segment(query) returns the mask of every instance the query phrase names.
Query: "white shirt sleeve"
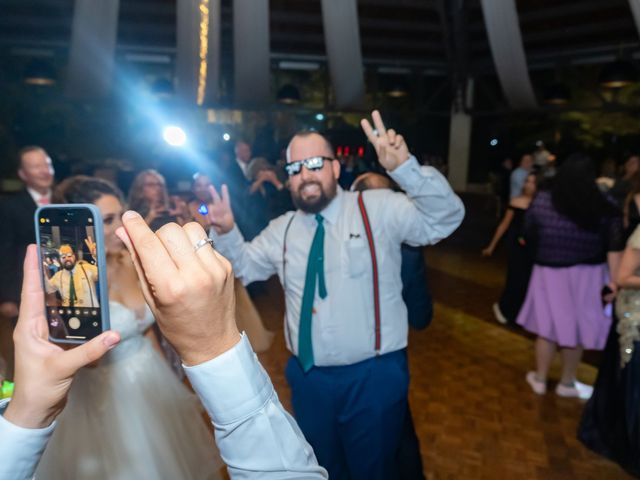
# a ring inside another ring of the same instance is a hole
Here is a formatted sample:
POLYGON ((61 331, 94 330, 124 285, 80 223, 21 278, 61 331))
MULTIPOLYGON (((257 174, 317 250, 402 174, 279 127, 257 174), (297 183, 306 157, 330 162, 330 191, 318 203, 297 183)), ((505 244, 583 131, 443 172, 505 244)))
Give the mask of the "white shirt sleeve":
MULTIPOLYGON (((389 237, 397 241, 415 246, 433 244, 447 237, 456 230, 463 220, 465 211, 463 203, 453 191, 445 177, 433 167, 420 166, 413 155, 410 159, 392 171, 388 173, 407 194, 386 192, 381 207, 383 218, 381 218, 389 237)), ((365 193, 365 199, 372 194, 376 194, 376 190, 365 193)))
POLYGON ((213 422, 217 444, 223 459, 227 465, 230 476, 235 479, 323 479, 328 478, 326 471, 318 465, 312 448, 306 441, 296 422, 283 408, 268 376, 253 352, 247 338, 244 334, 239 343, 227 352, 205 363, 191 367, 185 366, 185 371, 194 389, 201 399, 213 422))
POLYGON ((57 273, 53 275, 50 280, 45 274, 44 277, 44 283, 45 291, 47 294, 51 294, 57 291, 57 289, 54 285, 53 283, 54 279, 55 279, 59 278, 61 274, 58 271, 57 273))
POLYGON ((56 423, 54 422, 48 427, 41 429, 32 429, 24 428, 14 425, 2 416, 9 400, 0 400, 0 480, 24 480, 33 478, 34 473, 39 461, 54 430, 56 423))
POLYGON ((218 235, 212 227, 208 236, 214 240, 216 249, 231 262, 234 270, 234 275, 241 280, 244 285, 261 280, 265 280, 278 272, 278 263, 282 261, 282 252, 284 237, 284 232, 293 212, 289 212, 275 219, 256 237, 250 242, 245 242, 242 234, 236 224, 231 231, 223 235, 218 235))

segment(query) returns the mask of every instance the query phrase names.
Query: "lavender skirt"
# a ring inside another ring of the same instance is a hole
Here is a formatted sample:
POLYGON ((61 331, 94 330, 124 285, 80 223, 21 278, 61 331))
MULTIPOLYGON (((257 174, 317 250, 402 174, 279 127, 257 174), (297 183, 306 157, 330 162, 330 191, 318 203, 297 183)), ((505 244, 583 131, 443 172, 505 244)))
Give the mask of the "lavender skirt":
POLYGON ((611 324, 611 318, 604 313, 601 298, 601 289, 609 282, 607 265, 578 265, 570 267, 554 268, 534 265, 525 301, 518 315, 517 323, 527 330, 539 336, 557 343, 561 347, 572 347, 581 346, 586 349, 603 350, 611 324))

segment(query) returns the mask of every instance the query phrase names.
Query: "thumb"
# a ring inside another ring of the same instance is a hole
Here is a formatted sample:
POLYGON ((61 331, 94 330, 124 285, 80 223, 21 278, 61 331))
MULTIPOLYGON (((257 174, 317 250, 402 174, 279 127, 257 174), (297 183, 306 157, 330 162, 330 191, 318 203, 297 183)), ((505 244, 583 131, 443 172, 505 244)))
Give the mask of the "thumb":
POLYGON ((44 295, 40 273, 39 263, 37 249, 36 245, 29 245, 24 262, 23 273, 24 271, 21 299, 21 313, 19 323, 33 323, 38 321, 39 315, 44 313, 44 295))
POLYGON ((61 354, 56 361, 61 363, 61 371, 67 376, 72 376, 81 368, 100 359, 110 350, 117 345, 120 340, 120 336, 118 332, 112 331, 106 331, 84 344, 66 351, 61 354))

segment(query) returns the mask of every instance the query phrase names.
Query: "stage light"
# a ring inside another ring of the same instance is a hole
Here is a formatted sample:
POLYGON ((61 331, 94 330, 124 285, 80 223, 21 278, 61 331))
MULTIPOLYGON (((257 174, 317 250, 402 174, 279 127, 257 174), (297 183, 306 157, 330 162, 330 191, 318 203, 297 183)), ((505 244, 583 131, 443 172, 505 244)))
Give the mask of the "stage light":
POLYGON ((323 121, 325 117, 322 113, 319 113, 315 115, 316 120, 319 121, 323 121))
POLYGON ((498 140, 495 138, 490 141, 490 145, 495 147, 496 146, 498 145, 498 140))
POLYGON ((226 142, 230 141, 231 137, 229 133, 224 133, 223 136, 223 140, 226 142))
POLYGON ((163 139, 170 145, 174 147, 179 147, 183 146, 186 142, 187 138, 186 134, 183 129, 177 126, 166 126, 163 131, 163 139))

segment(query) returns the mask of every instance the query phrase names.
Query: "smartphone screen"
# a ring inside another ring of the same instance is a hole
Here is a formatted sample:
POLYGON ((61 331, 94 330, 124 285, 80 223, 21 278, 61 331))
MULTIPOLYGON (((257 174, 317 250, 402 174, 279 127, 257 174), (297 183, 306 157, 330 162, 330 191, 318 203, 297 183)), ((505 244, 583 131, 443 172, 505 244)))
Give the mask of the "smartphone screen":
POLYGON ((83 343, 98 335, 108 327, 108 312, 102 311, 109 308, 101 298, 102 289, 107 289, 105 272, 100 271, 104 266, 104 250, 102 246, 102 236, 101 220, 95 209, 87 206, 51 206, 38 209, 36 216, 42 275, 45 294, 46 312, 51 340, 69 343, 83 343))

